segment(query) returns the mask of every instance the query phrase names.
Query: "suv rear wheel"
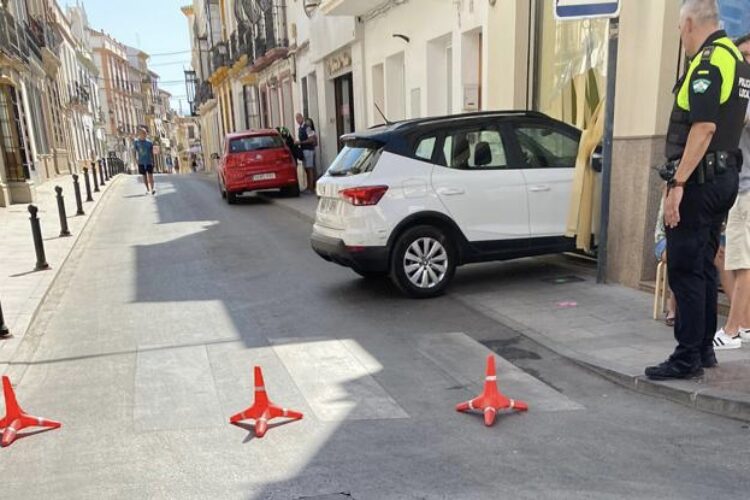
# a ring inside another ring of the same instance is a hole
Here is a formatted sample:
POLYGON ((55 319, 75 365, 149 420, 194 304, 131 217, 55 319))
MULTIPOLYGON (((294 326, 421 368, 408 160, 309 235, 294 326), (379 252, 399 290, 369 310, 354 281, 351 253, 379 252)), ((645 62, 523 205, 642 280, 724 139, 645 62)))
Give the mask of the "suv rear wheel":
POLYGON ((395 245, 391 263, 390 277, 399 289, 408 296, 415 298, 429 298, 439 296, 443 293, 455 274, 456 264, 456 252, 453 244, 443 230, 432 226, 415 226, 402 234, 398 239, 395 245))

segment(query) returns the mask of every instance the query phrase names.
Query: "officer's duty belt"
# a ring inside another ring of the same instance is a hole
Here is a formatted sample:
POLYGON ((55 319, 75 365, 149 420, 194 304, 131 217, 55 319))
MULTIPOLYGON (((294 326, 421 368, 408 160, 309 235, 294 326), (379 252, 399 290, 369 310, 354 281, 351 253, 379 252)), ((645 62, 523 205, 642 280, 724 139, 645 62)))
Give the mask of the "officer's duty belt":
POLYGON ((707 153, 697 167, 688 180, 688 183, 701 185, 709 182, 713 182, 716 177, 725 173, 730 169, 735 169, 740 170, 742 166, 742 156, 734 152, 717 151, 707 153))

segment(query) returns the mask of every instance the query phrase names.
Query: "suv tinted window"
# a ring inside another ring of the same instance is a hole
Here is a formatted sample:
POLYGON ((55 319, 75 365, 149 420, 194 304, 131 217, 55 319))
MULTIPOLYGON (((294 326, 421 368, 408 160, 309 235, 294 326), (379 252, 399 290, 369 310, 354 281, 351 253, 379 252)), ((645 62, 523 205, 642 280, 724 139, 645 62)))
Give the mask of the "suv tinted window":
POLYGON ((417 146, 415 153, 416 157, 427 161, 431 161, 433 156, 437 139, 434 135, 433 137, 429 137, 421 139, 417 146))
POLYGON ((276 135, 269 135, 267 136, 254 136, 231 139, 229 146, 229 154, 242 153, 268 149, 284 148, 284 142, 280 136, 276 135))
POLYGON ((535 125, 531 126, 521 126, 517 128, 516 132, 521 149, 528 168, 571 168, 575 166, 579 146, 578 141, 550 127, 542 125, 535 125))
POLYGON ((473 169, 502 168, 507 167, 506 153, 501 134, 497 129, 475 129, 473 130, 461 130, 446 135, 443 146, 443 152, 446 166, 458 169, 473 169))
POLYGON ((344 147, 331 165, 328 170, 328 174, 332 176, 347 176, 356 175, 371 171, 375 166, 380 155, 381 147, 375 144, 357 144, 355 143, 344 147))

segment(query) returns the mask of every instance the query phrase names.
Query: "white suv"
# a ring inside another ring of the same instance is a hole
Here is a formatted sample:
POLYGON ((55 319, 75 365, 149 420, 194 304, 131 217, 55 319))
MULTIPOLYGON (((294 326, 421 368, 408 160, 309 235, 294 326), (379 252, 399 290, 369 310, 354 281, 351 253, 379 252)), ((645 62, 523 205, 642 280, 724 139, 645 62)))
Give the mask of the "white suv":
POLYGON ((379 127, 342 137, 343 149, 318 184, 317 193, 320 199, 311 240, 313 249, 324 259, 349 267, 364 277, 389 276, 406 295, 419 298, 434 297, 445 291, 458 265, 568 251, 574 249, 574 240, 564 237, 580 133, 577 129, 536 112, 487 112, 408 121, 379 127))

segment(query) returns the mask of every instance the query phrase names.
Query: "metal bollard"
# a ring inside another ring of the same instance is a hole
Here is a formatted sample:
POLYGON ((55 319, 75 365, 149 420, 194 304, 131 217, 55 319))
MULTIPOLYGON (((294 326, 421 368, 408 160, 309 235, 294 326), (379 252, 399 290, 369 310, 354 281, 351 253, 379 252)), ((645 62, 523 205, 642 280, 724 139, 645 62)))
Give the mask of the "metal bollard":
POLYGON ((71 236, 68 226, 65 206, 64 202, 64 198, 62 194, 64 188, 57 186, 54 188, 57 194, 56 199, 57 197, 58 212, 60 220, 60 224, 61 228, 60 237, 64 237, 71 236))
POLYGON ((101 160, 98 161, 99 175, 99 180, 100 186, 104 187, 106 185, 105 181, 105 177, 103 164, 101 160))
POLYGON ((46 260, 46 257, 43 244, 43 240, 41 231, 40 222, 37 216, 38 208, 33 205, 29 205, 28 210, 30 214, 30 219, 36 255, 37 260, 35 270, 46 270, 50 267, 46 260))
POLYGON ((80 188, 79 177, 76 173, 71 176, 73 177, 74 193, 76 202, 77 210, 76 215, 80 216, 85 214, 83 209, 81 192, 80 188))
POLYGON ((5 324, 3 312, 2 308, 2 304, 0 302, 0 337, 9 336, 10 332, 9 328, 5 324))
POLYGON ((97 168, 95 162, 91 162, 91 169, 93 178, 94 186, 94 192, 100 192, 98 180, 97 168))
POLYGON ((86 201, 88 202, 92 202, 93 200, 91 189, 90 181, 88 173, 89 169, 86 167, 83 168, 84 175, 85 185, 87 197, 86 201))

